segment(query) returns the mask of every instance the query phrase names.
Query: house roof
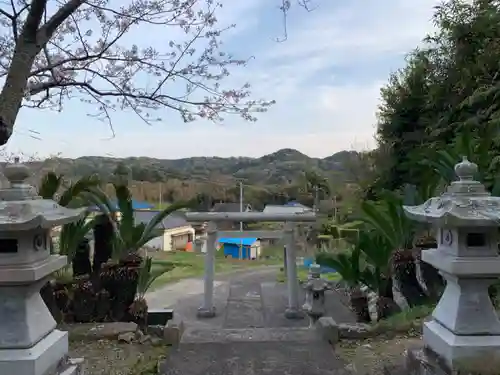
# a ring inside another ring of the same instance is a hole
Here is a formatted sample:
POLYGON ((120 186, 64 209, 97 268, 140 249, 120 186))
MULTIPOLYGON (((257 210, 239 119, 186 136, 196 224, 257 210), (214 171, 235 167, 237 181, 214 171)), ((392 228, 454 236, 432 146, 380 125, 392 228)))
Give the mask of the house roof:
POLYGON ((264 213, 281 214, 302 213, 308 211, 312 210, 311 209, 305 206, 299 205, 301 206, 281 205, 266 205, 263 211, 264 213))
POLYGON ((291 202, 287 202, 284 206, 291 207, 300 207, 307 210, 311 210, 313 209, 300 203, 296 201, 289 201, 291 202))
POLYGON ((218 242, 222 244, 233 244, 246 246, 250 246, 254 244, 258 239, 256 238, 220 238, 219 237, 218 242))
MULTIPOLYGON (((182 227, 191 225, 187 221, 183 214, 178 212, 174 212, 164 218, 160 226, 159 227, 163 229, 170 229, 182 227)), ((142 223, 146 224, 150 222, 157 213, 161 211, 135 211, 134 215, 136 223, 142 223)))
MULTIPOLYGON (((215 203, 211 211, 214 212, 240 212, 240 203, 215 203)), ((248 205, 244 204, 243 208, 244 212, 248 207, 248 205)))
MULTIPOLYGON (((132 206, 133 210, 148 210, 153 208, 154 206, 147 202, 135 201, 137 200, 132 199, 132 206)), ((117 201, 113 200, 111 201, 110 201, 112 209, 115 211, 119 211, 118 205, 117 201)), ((99 207, 97 206, 92 206, 88 208, 91 211, 99 211, 99 207)))

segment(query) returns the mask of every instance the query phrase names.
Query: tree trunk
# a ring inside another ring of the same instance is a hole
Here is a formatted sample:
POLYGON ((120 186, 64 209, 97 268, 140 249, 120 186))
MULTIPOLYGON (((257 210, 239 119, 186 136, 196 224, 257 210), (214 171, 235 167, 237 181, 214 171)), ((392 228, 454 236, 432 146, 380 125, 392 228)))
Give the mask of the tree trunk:
POLYGON ((359 287, 354 287, 349 290, 350 303, 351 307, 355 314, 357 322, 362 323, 367 323, 371 322, 371 318, 369 312, 368 299, 365 293, 363 293, 359 287))
POLYGON ((6 144, 12 134, 13 128, 23 100, 26 92, 28 80, 35 57, 40 50, 35 43, 29 43, 21 41, 17 41, 12 59, 5 81, 4 85, 0 94, 0 146, 6 144))
POLYGON ((76 250, 72 262, 73 276, 91 275, 92 271, 92 268, 90 260, 90 247, 87 239, 84 239, 79 245, 76 250))
POLYGON ((425 285, 428 294, 430 299, 435 302, 439 299, 445 286, 445 282, 443 278, 439 273, 437 269, 428 263, 421 260, 421 255, 424 250, 438 247, 434 240, 430 242, 424 243, 417 245, 416 259, 419 265, 422 280, 425 285))
POLYGON ((411 250, 397 250, 394 255, 393 260, 393 272, 401 293, 410 307, 421 305, 427 301, 427 296, 420 284, 417 277, 415 260, 411 250))
POLYGON ((107 215, 100 215, 98 224, 94 227, 94 247, 93 266, 93 270, 94 274, 98 275, 102 265, 110 259, 112 255, 112 241, 114 234, 113 232, 114 230, 112 223, 107 215))
POLYGON ((384 286, 378 293, 378 297, 376 306, 377 310, 377 320, 385 319, 396 313, 400 312, 401 310, 400 308, 394 300, 393 289, 393 284, 391 276, 387 276, 382 283, 384 286))

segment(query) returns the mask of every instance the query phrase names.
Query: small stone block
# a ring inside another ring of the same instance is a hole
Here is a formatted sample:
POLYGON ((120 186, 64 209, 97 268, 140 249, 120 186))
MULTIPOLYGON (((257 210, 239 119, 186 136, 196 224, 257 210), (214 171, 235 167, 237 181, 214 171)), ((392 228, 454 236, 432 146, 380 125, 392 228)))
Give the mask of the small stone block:
POLYGON ((197 317, 200 318, 211 318, 215 317, 216 313, 216 311, 215 307, 209 308, 200 307, 197 312, 197 317))
POLYGON ((167 321, 173 319, 174 314, 174 310, 172 309, 148 309, 148 314, 147 319, 148 325, 162 325, 162 326, 166 325, 167 321))
POLYGON ((175 320, 169 320, 166 325, 163 331, 163 336, 164 342, 168 345, 177 346, 180 342, 185 329, 183 321, 174 319, 175 320))
POLYGON ((85 360, 82 358, 67 358, 62 365, 60 369, 58 369, 56 373, 53 374, 55 375, 86 375, 85 366, 85 360))
POLYGON ((368 338, 373 336, 372 329, 370 325, 362 323, 338 323, 339 334, 340 338, 347 339, 363 339, 368 338))
POLYGON ((162 338, 163 337, 163 333, 165 326, 166 325, 149 325, 147 328, 147 333, 153 336, 162 338))
POLYGON ((132 322, 109 322, 105 323, 79 323, 63 326, 61 327, 68 331, 72 339, 77 339, 98 340, 105 339, 116 340, 120 335, 131 332, 135 333, 138 328, 137 324, 132 322))
POLYGON ((339 334, 339 329, 337 323, 330 317, 320 317, 316 323, 316 329, 321 336, 332 345, 337 343, 340 337, 339 334))

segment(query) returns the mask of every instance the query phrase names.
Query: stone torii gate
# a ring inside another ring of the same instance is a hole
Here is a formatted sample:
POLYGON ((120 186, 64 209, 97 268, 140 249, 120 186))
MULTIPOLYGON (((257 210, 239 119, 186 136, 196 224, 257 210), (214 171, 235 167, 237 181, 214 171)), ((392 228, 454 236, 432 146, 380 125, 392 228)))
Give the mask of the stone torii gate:
POLYGON ((297 223, 315 222, 317 218, 315 213, 295 213, 291 214, 254 212, 221 212, 187 212, 186 217, 189 222, 208 222, 205 259, 204 286, 204 297, 203 304, 198 310, 198 317, 209 318, 216 315, 215 307, 213 301, 216 245, 218 237, 246 238, 250 237, 259 238, 285 238, 286 248, 286 263, 288 298, 288 307, 285 312, 285 317, 292 319, 299 319, 303 317, 299 302, 298 284, 296 258, 295 227, 297 223), (285 230, 273 231, 218 231, 217 226, 218 222, 285 222, 285 230))

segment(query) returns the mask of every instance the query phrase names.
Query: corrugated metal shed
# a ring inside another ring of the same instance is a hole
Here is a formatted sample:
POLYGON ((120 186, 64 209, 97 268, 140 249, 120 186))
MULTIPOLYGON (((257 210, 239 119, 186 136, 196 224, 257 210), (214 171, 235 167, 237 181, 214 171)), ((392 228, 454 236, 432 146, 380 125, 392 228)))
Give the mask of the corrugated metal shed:
POLYGON ((252 246, 259 240, 256 238, 221 238, 218 240, 219 244, 223 246, 224 256, 230 256, 234 259, 252 259, 252 246))

